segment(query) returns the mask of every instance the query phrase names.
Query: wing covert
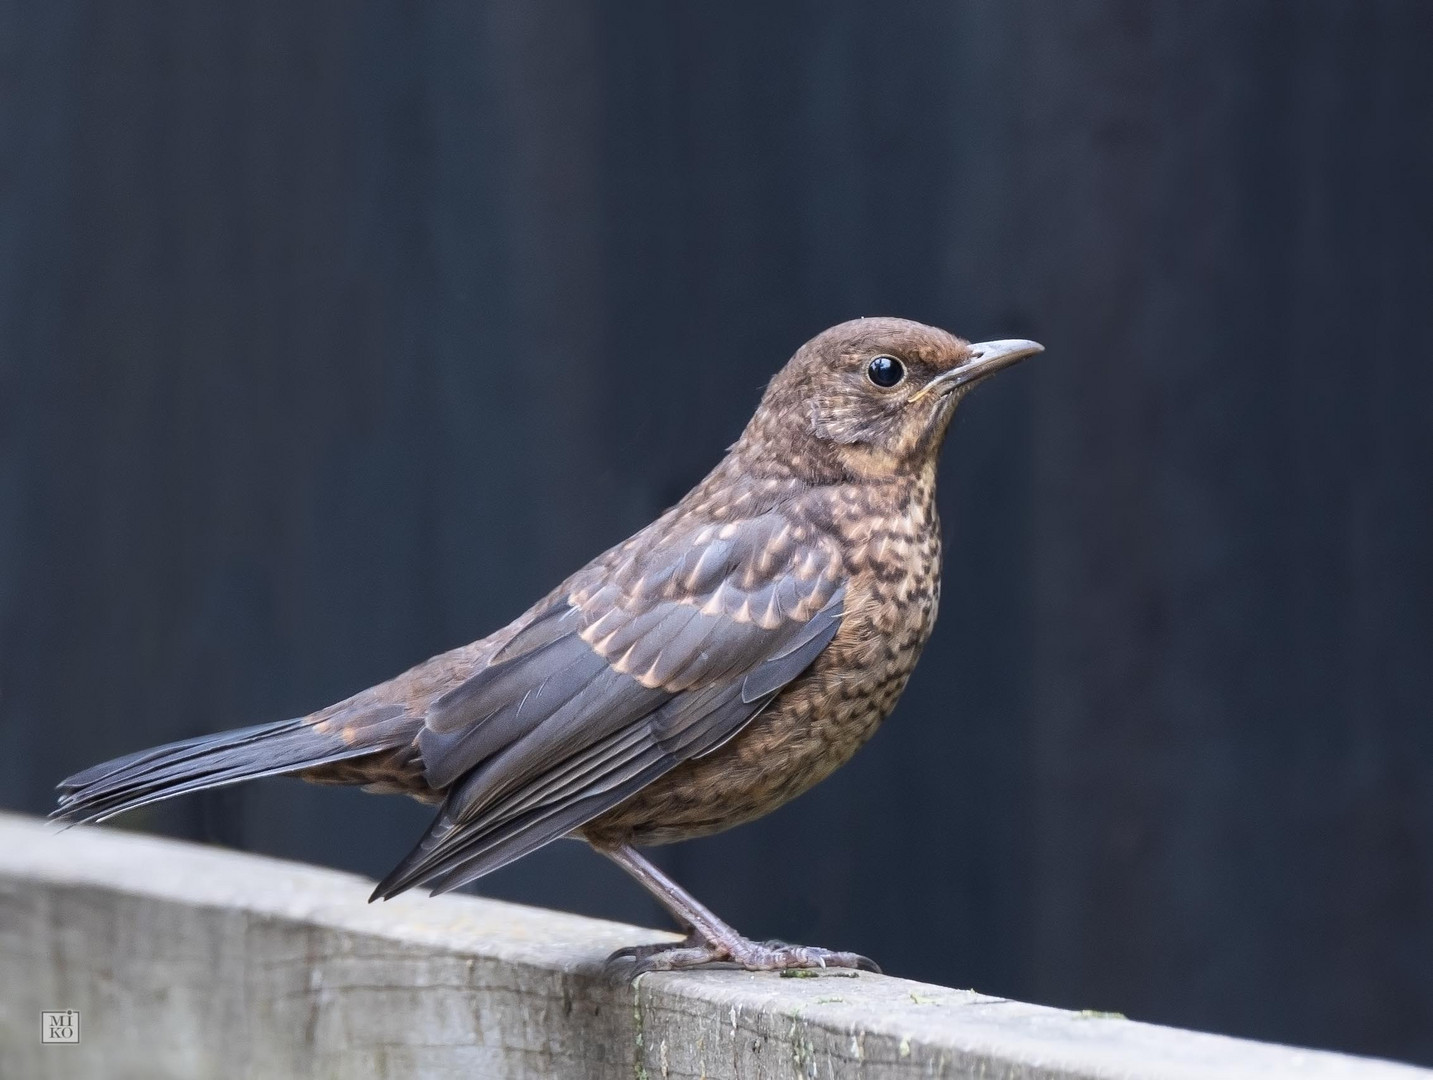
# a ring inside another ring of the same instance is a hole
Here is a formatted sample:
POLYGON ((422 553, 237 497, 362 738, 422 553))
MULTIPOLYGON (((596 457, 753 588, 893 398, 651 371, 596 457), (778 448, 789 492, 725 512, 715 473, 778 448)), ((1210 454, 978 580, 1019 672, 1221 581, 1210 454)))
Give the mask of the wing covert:
POLYGON ((374 891, 385 898, 421 882, 441 891, 464 883, 569 832, 627 798, 682 761, 706 753, 732 736, 820 654, 839 628, 845 595, 841 559, 833 543, 775 511, 738 522, 710 523, 656 539, 646 531, 592 563, 545 602, 484 669, 432 702, 418 743, 429 783, 450 793, 425 839, 374 891))

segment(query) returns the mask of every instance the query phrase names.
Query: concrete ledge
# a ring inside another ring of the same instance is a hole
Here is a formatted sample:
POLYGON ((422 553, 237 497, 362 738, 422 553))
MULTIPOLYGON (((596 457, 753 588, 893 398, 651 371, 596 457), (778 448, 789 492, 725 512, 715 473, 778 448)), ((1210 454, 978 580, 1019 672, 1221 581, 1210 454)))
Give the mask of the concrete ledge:
POLYGON ((1073 1013, 880 976, 797 978, 723 971, 644 976, 635 986, 612 986, 595 974, 603 956, 623 945, 655 940, 652 931, 470 897, 403 897, 386 905, 365 904, 369 883, 345 874, 103 829, 81 828, 64 833, 30 819, 0 814, 0 1076, 10 1078, 109 1077, 462 1077, 787 1078, 1002 1077, 1019 1078, 1210 1077, 1428 1078, 1433 1072, 1388 1063, 1243 1041, 1073 1013), (40 1013, 54 1008, 80 1011, 79 1045, 41 1044, 40 1013))

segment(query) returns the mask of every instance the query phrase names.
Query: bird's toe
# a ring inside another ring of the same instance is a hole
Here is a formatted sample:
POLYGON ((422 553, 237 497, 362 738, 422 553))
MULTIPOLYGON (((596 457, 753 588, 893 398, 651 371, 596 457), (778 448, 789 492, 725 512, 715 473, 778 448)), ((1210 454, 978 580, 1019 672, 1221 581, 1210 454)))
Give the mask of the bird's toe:
POLYGON ((734 950, 732 956, 735 961, 748 970, 761 971, 833 968, 856 969, 879 973, 881 969, 870 959, 855 953, 831 950, 818 947, 792 945, 777 941, 762 943, 748 942, 745 947, 734 950))
POLYGON ((686 970, 724 961, 731 959, 724 951, 715 946, 703 944, 689 947, 684 946, 670 947, 649 954, 632 962, 628 974, 631 979, 648 972, 686 970))
POLYGON ((720 951, 692 933, 680 943, 664 942, 625 947, 612 953, 604 962, 604 971, 614 977, 631 979, 646 971, 669 970, 694 966, 720 958, 714 954, 720 951), (704 958, 693 962, 692 957, 699 955, 704 958))

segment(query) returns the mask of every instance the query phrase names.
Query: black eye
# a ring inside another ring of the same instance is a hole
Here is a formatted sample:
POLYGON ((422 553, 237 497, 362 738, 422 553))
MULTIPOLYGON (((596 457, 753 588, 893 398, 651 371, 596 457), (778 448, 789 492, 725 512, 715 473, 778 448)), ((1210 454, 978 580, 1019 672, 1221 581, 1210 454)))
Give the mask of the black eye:
POLYGON ((894 357, 884 355, 876 357, 870 361, 867 370, 868 377, 873 384, 883 388, 890 388, 895 386, 903 379, 905 372, 903 364, 894 357))

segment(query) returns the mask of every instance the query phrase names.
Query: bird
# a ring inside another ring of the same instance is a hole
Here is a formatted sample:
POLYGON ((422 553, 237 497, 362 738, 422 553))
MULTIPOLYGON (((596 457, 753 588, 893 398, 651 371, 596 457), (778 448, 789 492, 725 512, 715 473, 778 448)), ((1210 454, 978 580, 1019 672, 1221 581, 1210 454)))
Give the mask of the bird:
POLYGON ((956 407, 975 384, 1044 348, 1024 338, 971 343, 942 329, 899 318, 869 317, 834 325, 802 345, 770 381, 750 422, 711 473, 653 522, 578 570, 506 627, 307 716, 173 742, 100 764, 61 781, 55 818, 67 823, 94 822, 168 798, 276 774, 411 796, 439 808, 426 834, 374 889, 370 902, 422 886, 437 894, 465 885, 561 837, 583 839, 643 885, 687 934, 684 940, 618 950, 606 964, 629 974, 727 964, 755 971, 832 967, 880 970, 858 953, 745 938, 654 865, 639 849, 709 835, 760 817, 812 787, 849 759, 891 713, 935 625, 940 591, 941 534, 936 502, 937 463, 956 407))

